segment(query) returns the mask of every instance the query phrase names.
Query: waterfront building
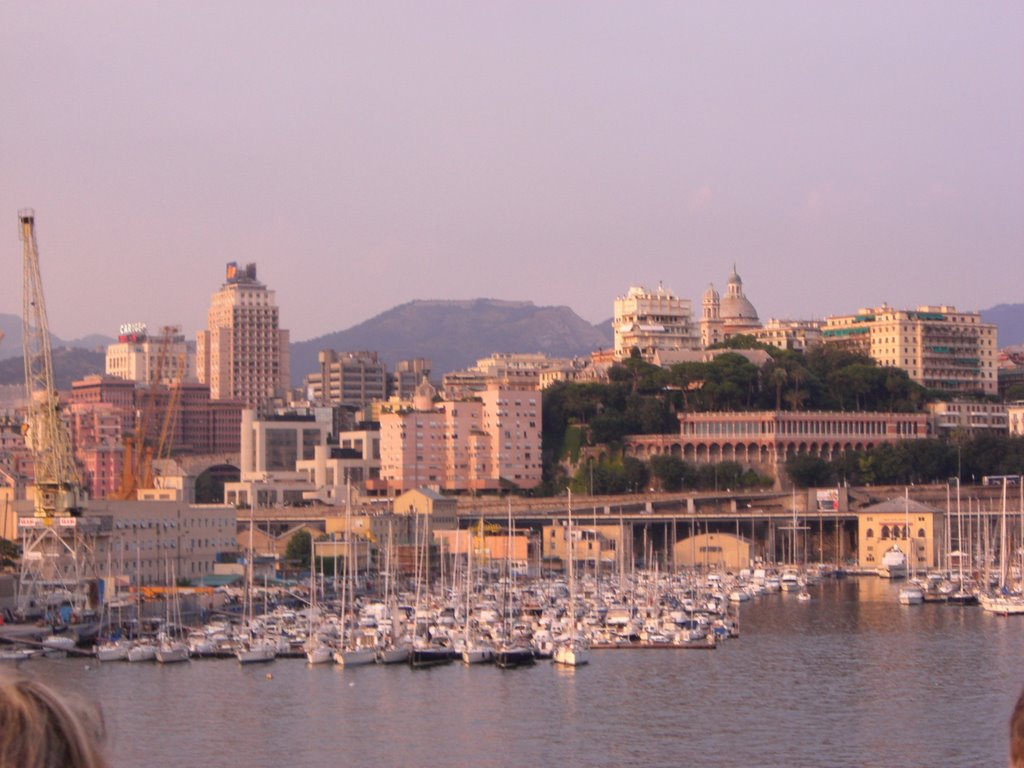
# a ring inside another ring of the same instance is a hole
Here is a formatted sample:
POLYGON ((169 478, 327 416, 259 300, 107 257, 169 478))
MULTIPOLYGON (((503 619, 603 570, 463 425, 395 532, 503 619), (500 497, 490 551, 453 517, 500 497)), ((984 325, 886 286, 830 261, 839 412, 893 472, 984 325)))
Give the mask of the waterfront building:
POLYGON ((925 407, 929 414, 930 435, 942 437, 948 437, 957 432, 966 436, 975 436, 983 434, 1008 434, 1008 407, 1004 404, 956 399, 951 401, 939 401, 927 403, 925 407))
POLYGON ((769 319, 762 327, 755 330, 751 333, 758 342, 776 347, 780 349, 806 352, 822 344, 822 322, 812 320, 787 320, 769 319))
POLYGON ((428 488, 415 488, 401 494, 395 498, 393 508, 395 515, 422 515, 429 518, 431 530, 458 529, 457 500, 428 488))
MULTIPOLYGON (((575 511, 572 528, 575 541, 573 545, 574 562, 578 568, 595 568, 599 562, 602 572, 610 572, 633 562, 632 528, 616 524, 597 524, 594 520, 597 514, 593 510, 581 509, 575 511)), ((557 560, 562 570, 566 570, 569 553, 568 534, 568 519, 543 526, 541 533, 542 555, 544 562, 549 566, 557 560)))
POLYGON ((674 566, 678 568, 698 568, 708 571, 728 571, 737 572, 742 569, 750 567, 753 560, 753 546, 750 540, 728 533, 710 532, 687 537, 675 543, 673 549, 674 566))
POLYGON ((679 414, 680 433, 668 435, 629 435, 624 438, 625 453, 648 461, 653 455, 670 454, 688 462, 701 464, 734 461, 765 475, 778 479, 783 476, 782 468, 787 460, 795 455, 808 454, 828 460, 844 453, 867 450, 883 443, 927 437, 927 414, 868 412, 735 411, 731 412, 688 412, 679 414))
POLYGON ((884 305, 876 308, 863 308, 853 315, 835 315, 827 318, 822 333, 824 343, 869 356, 880 365, 901 368, 914 381, 928 388, 948 392, 996 394, 998 387, 997 368, 997 330, 995 325, 982 322, 979 312, 959 312, 952 306, 921 306, 914 310, 900 310, 884 305))
POLYGON ((937 528, 945 518, 939 510, 912 499, 892 498, 885 501, 866 507, 858 512, 858 566, 864 569, 877 569, 882 567, 883 555, 895 546, 907 557, 907 568, 920 572, 938 566, 937 551, 937 528))
MULTIPOLYGON (((90 555, 92 562, 104 573, 127 575, 135 584, 152 585, 173 583, 175 579, 196 579, 213 573, 219 555, 236 552, 236 511, 231 505, 199 505, 178 501, 101 500, 91 499, 79 520, 82 527, 88 529, 94 537, 94 548, 90 555)), ((15 503, 15 508, 22 517, 32 517, 33 501, 26 500, 15 503)))
POLYGON ((705 292, 702 301, 702 315, 700 327, 701 346, 705 348, 725 341, 737 335, 753 335, 761 326, 756 310, 744 293, 741 279, 734 265, 732 272, 728 278, 726 296, 722 298, 712 283, 705 292))
POLYGON ((144 384, 169 384, 178 380, 192 381, 196 380, 195 359, 195 343, 187 341, 178 326, 166 326, 161 335, 153 336, 148 333, 146 323, 131 323, 121 325, 117 343, 108 345, 105 358, 105 371, 107 375, 144 384))
POLYGON ((366 351, 340 353, 329 349, 320 351, 318 357, 320 371, 306 376, 306 388, 311 401, 320 406, 344 406, 360 410, 372 402, 388 399, 388 374, 385 364, 379 360, 376 352, 366 351))
POLYGON ((693 322, 692 303, 687 299, 682 299, 667 291, 660 284, 655 292, 641 286, 631 286, 625 296, 616 298, 614 305, 613 327, 614 333, 614 359, 621 360, 630 356, 633 349, 638 349, 642 357, 649 361, 656 350, 677 349, 694 349, 700 347, 700 338, 693 322))
POLYGON ((516 383, 492 380, 474 399, 433 401, 435 390, 426 382, 420 383, 412 410, 384 413, 380 417, 381 470, 379 484, 385 490, 403 491, 423 487, 433 487, 448 491, 496 490, 503 487, 533 488, 541 482, 541 396, 538 390, 518 387, 516 383))
POLYGON ((234 261, 227 264, 225 283, 219 292, 213 294, 208 315, 208 328, 198 334, 196 351, 198 376, 200 381, 209 385, 212 399, 240 399, 248 408, 259 409, 268 407, 276 399, 283 398, 290 386, 289 331, 279 328, 279 312, 273 291, 257 280, 255 263, 240 269, 234 261))

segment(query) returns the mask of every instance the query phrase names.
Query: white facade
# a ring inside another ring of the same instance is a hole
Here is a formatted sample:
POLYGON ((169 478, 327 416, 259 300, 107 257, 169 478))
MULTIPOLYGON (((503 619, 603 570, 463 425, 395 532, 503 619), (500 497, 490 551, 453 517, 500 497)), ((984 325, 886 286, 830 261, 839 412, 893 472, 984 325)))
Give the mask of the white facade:
POLYGON ((995 325, 982 322, 979 312, 959 312, 952 306, 920 306, 915 310, 900 310, 885 305, 875 308, 861 308, 856 315, 829 316, 822 331, 824 342, 868 355, 880 365, 900 368, 906 371, 912 380, 930 389, 952 392, 977 392, 994 395, 998 392, 997 361, 997 330, 995 325))
POLYGON ((631 286, 626 296, 617 298, 614 303, 613 327, 615 338, 614 352, 616 359, 624 359, 630 356, 632 349, 637 348, 645 359, 649 359, 655 350, 682 349, 696 349, 701 344, 698 332, 694 325, 691 300, 678 298, 660 286, 653 292, 641 286, 631 286))
POLYGON ((106 347, 105 370, 107 375, 146 384, 159 383, 169 385, 177 381, 196 381, 195 343, 187 341, 180 332, 171 332, 166 340, 159 336, 148 336, 143 325, 140 332, 119 334, 119 341, 106 347), (159 382, 155 382, 161 354, 163 370, 159 382))

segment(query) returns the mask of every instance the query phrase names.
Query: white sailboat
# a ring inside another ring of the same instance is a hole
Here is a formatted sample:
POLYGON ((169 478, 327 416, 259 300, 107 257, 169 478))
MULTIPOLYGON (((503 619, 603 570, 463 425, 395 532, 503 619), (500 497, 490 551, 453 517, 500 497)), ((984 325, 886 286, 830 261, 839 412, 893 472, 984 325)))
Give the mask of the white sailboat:
POLYGON ((349 627, 350 617, 353 610, 353 602, 354 582, 353 578, 354 556, 352 543, 351 508, 351 493, 349 488, 346 503, 346 543, 345 576, 343 588, 341 640, 341 646, 332 653, 336 664, 345 667, 363 666, 376 663, 377 653, 375 639, 358 633, 355 627, 349 627))
POLYGON ((575 667, 584 665, 589 662, 589 650, 579 637, 576 618, 575 569, 575 540, 572 524, 572 496, 570 488, 568 494, 567 550, 568 554, 568 586, 569 592, 567 608, 569 637, 556 645, 552 657, 553 663, 563 666, 575 667))
POLYGON ((235 654, 240 664, 264 663, 272 661, 276 658, 277 650, 276 644, 271 641, 261 633, 256 631, 254 625, 255 621, 253 599, 254 559, 254 511, 251 505, 250 510, 249 547, 246 586, 246 608, 248 614, 246 618, 246 630, 239 639, 235 654))

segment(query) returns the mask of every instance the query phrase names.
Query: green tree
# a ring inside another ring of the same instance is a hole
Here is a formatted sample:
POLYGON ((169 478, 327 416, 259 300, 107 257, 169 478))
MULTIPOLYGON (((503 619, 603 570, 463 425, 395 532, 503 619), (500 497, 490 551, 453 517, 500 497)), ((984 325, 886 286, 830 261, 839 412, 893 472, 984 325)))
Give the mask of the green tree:
POLYGON ((822 487, 830 485, 834 482, 832 468, 829 463, 819 457, 808 454, 798 454, 788 459, 785 466, 785 470, 791 481, 799 487, 822 487))
POLYGON ((312 538, 311 533, 307 530, 303 529, 293 534, 289 539, 286 546, 284 555, 286 560, 290 563, 296 566, 304 569, 310 567, 311 555, 311 542, 312 538))
POLYGON ((667 492, 676 492, 682 490, 687 472, 687 464, 678 457, 667 454, 660 454, 651 457, 650 461, 651 473, 657 480, 661 489, 667 492))

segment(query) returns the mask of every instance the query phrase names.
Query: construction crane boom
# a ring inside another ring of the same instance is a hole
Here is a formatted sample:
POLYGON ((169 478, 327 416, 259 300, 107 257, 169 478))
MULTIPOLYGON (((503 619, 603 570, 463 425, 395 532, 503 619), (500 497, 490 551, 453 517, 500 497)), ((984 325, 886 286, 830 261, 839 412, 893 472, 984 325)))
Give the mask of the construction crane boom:
POLYGON ((34 211, 27 209, 19 212, 20 234, 23 245, 23 345, 26 395, 28 411, 26 421, 26 441, 34 458, 35 515, 49 520, 56 516, 78 515, 79 509, 79 495, 81 484, 74 458, 68 428, 61 415, 53 368, 51 345, 35 231, 34 211))

